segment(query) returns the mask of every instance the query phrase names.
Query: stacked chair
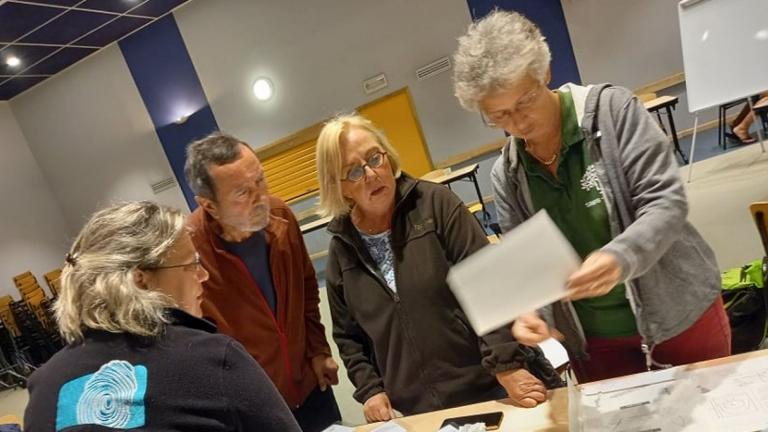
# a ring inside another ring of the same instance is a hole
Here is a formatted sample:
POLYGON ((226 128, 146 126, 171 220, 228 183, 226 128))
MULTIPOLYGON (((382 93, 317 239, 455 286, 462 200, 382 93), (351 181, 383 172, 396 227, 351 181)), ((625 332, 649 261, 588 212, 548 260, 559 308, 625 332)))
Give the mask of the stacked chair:
POLYGON ((59 268, 44 274, 44 278, 54 299, 58 297, 60 290, 60 278, 62 270, 59 268))
POLYGON ((25 345, 11 308, 13 300, 10 296, 4 296, 0 298, 0 389, 7 388, 26 387, 26 377, 31 373, 34 368, 28 355, 29 350, 25 345))
POLYGON ((26 377, 37 367, 45 362, 63 346, 52 312, 53 301, 58 295, 61 270, 57 269, 45 274, 45 280, 53 296, 49 298, 32 273, 28 271, 14 277, 13 281, 22 299, 16 302, 9 294, 0 298, 0 389, 12 387, 26 387, 26 377))

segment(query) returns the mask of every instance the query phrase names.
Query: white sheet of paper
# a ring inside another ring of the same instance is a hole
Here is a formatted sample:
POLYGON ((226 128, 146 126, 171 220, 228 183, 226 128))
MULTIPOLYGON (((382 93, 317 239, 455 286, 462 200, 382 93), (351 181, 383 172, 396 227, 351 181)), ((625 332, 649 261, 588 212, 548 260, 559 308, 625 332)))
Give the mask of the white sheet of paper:
POLYGON ((557 340, 553 338, 550 338, 538 344, 540 349, 542 350, 545 356, 550 362, 554 368, 558 368, 568 362, 569 358, 566 350, 562 344, 557 340))
POLYGON ((448 283, 477 333, 481 336, 510 322, 523 313, 530 312, 562 298, 566 295, 566 281, 571 274, 578 269, 581 261, 576 252, 545 211, 540 211, 527 221, 503 236, 499 244, 486 247, 454 266, 448 274, 448 283))
POLYGON ((355 428, 341 425, 332 425, 322 431, 323 432, 354 432, 355 428))
POLYGON ((394 420, 391 420, 374 429, 370 432, 406 432, 408 431, 401 426, 394 420))

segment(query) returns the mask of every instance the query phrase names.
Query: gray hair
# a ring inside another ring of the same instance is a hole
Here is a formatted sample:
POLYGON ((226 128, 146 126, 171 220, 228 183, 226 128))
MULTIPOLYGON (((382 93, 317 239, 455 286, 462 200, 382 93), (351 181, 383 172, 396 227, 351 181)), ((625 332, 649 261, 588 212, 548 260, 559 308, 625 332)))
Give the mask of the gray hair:
POLYGON ((550 50, 540 30, 535 24, 519 13, 503 11, 496 9, 483 19, 470 25, 466 34, 458 39, 458 47, 453 57, 454 63, 453 82, 455 95, 464 108, 471 111, 477 111, 479 102, 491 92, 507 88, 528 74, 544 84, 551 57, 550 50))
POLYGON ((178 210, 146 201, 114 205, 94 213, 79 233, 70 250, 61 277, 61 293, 54 307, 55 316, 62 336, 69 343, 82 342, 84 329, 101 330, 116 333, 128 333, 143 336, 158 336, 163 332, 166 323, 165 308, 176 305, 166 294, 141 288, 135 284, 133 272, 137 269, 161 266, 164 256, 186 229, 184 215, 178 210))
POLYGON ((214 200, 216 199, 215 186, 209 172, 210 164, 223 165, 236 161, 240 156, 240 144, 250 148, 246 143, 231 135, 220 132, 214 132, 206 137, 191 143, 186 150, 186 158, 184 170, 188 184, 194 193, 198 196, 214 200))

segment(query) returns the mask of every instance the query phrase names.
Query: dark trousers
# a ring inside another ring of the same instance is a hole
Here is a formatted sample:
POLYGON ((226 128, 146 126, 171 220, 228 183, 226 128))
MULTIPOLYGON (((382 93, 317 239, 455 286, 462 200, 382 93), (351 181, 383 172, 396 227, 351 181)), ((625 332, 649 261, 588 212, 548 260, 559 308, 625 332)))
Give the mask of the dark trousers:
POLYGON ((335 423, 341 421, 341 415, 332 390, 330 386, 324 392, 318 387, 313 390, 302 405, 292 413, 294 416, 301 428, 303 432, 320 432, 335 423))

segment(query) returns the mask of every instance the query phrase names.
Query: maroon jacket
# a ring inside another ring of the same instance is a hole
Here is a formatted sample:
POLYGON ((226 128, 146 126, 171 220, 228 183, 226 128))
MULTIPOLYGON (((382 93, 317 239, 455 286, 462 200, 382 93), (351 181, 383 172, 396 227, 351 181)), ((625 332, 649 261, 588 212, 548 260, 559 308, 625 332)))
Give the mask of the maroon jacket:
POLYGON ((223 248, 219 236, 220 228, 217 222, 201 208, 196 209, 190 217, 190 225, 193 230, 192 238, 204 266, 211 276, 204 284, 203 313, 216 323, 220 332, 231 336, 241 343, 263 368, 292 409, 299 407, 317 384, 311 365, 311 359, 319 354, 332 355, 320 319, 318 283, 298 223, 290 209, 279 198, 271 197, 271 213, 269 225, 265 230, 270 252, 269 261, 276 296, 277 316, 274 315, 243 261, 223 248))

